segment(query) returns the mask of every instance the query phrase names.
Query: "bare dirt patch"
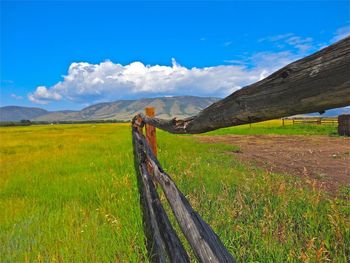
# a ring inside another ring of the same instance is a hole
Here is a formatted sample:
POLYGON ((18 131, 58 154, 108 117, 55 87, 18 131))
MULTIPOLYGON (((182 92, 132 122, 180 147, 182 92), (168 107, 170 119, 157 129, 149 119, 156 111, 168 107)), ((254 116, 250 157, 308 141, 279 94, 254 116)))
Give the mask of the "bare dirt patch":
POLYGON ((315 179, 328 191, 335 192, 343 186, 350 186, 350 138, 340 137, 288 135, 289 136, 277 135, 257 135, 253 136, 247 135, 224 135, 222 136, 196 136, 200 141, 212 143, 226 143, 239 146, 241 150, 231 152, 241 161, 255 164, 272 172, 285 173, 315 179))

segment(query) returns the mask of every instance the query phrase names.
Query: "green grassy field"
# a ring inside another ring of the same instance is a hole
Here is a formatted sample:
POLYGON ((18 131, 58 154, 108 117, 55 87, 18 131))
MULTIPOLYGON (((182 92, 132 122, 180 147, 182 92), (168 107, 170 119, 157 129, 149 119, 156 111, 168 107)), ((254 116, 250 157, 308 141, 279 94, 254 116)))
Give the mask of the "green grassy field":
POLYGON ((319 125, 297 124, 293 125, 292 120, 285 120, 285 126, 282 126, 282 120, 271 120, 263 122, 256 123, 249 125, 243 125, 225 128, 210 132, 209 132, 204 135, 223 135, 227 134, 248 135, 272 134, 285 135, 320 135, 337 136, 337 125, 319 125))
MULTIPOLYGON (((0 193, 0 262, 48 261, 73 262, 135 262, 146 261, 146 254, 137 186, 133 163, 130 128, 128 124, 88 124, 84 125, 66 125, 0 128, 0 160, 1 164, 0 193)), ((188 136, 177 136, 158 131, 159 158, 165 170, 169 173, 193 206, 212 227, 239 262, 324 262, 328 260, 335 262, 348 262, 350 257, 350 203, 348 199, 331 197, 314 187, 312 182, 289 176, 268 173, 255 167, 243 165, 225 152, 235 146, 199 143, 188 136)), ((304 127, 284 128, 282 133, 277 124, 266 123, 252 129, 245 126, 223 129, 214 133, 287 134, 333 134, 336 128, 304 127)))

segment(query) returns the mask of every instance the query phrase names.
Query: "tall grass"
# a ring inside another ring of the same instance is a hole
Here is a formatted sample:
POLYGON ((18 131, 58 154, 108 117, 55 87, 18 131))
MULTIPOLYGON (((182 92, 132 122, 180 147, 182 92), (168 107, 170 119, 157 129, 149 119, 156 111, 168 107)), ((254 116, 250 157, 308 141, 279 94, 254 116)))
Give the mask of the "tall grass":
POLYGON ((180 147, 176 147, 180 138, 163 134, 159 140, 161 147, 160 160, 168 173, 172 175, 181 190, 186 193, 192 205, 214 229, 239 262, 348 262, 350 258, 350 199, 340 199, 330 197, 316 186, 315 181, 309 181, 290 176, 270 173, 255 167, 245 166, 226 153, 236 149, 231 146, 199 144, 186 137, 180 147))
POLYGON ((137 187, 135 180, 128 125, 73 125, 8 128, 1 129, 1 169, 0 194, 0 262, 14 262, 33 261, 39 257, 46 261, 103 262, 118 260, 142 261, 145 255, 144 239, 137 187))
MULTIPOLYGON (((95 262, 125 261, 138 262, 147 260, 137 186, 134 170, 129 126, 124 124, 66 125, 0 128, 0 160, 1 164, 0 191, 0 262, 42 261, 95 262)), ((159 157, 164 168, 170 174, 194 207, 213 228, 231 252, 241 262, 320 262, 324 261, 347 262, 350 257, 350 200, 330 197, 311 182, 289 176, 268 173, 255 167, 245 166, 226 153, 233 150, 234 146, 199 143, 190 136, 177 136, 158 131, 159 157)))
POLYGON ((276 135, 326 135, 337 136, 337 125, 333 124, 324 124, 320 125, 312 124, 297 124, 293 125, 292 120, 285 120, 285 126, 282 125, 282 120, 277 119, 275 120, 265 121, 263 122, 243 125, 225 128, 210 132, 209 132, 204 135, 224 135, 228 134, 247 135, 275 134, 276 135))

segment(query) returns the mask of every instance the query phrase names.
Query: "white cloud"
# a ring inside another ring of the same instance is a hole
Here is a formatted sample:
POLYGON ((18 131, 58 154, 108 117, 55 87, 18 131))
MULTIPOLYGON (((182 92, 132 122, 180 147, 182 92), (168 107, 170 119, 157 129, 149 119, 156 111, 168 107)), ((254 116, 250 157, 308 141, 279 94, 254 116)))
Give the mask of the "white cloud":
MULTIPOLYGON (((145 65, 141 62, 135 62, 125 65, 106 61, 99 64, 92 64, 85 62, 75 62, 70 65, 67 75, 59 82, 51 87, 40 86, 33 92, 28 95, 29 100, 35 103, 46 104, 52 101, 66 100, 83 104, 90 104, 103 101, 109 101, 126 98, 134 98, 154 96, 181 95, 214 96, 225 96, 242 87, 260 80, 280 68, 296 60, 321 47, 324 44, 315 44, 312 38, 298 36, 292 33, 288 33, 275 36, 271 36, 260 39, 259 42, 265 41, 272 42, 280 50, 287 49, 287 51, 261 52, 251 55, 244 54, 242 58, 225 60, 226 65, 198 68, 187 68, 180 65, 173 58, 171 66, 145 65)), ((350 25, 337 29, 334 37, 331 41, 336 41, 350 34, 350 25)), ((231 41, 225 44, 230 45, 231 41)))
POLYGON ((334 34, 334 36, 331 41, 332 43, 335 42, 336 42, 348 36, 350 36, 350 24, 344 26, 339 28, 334 34))
POLYGON ((211 67, 197 68, 187 68, 180 65, 173 58, 171 66, 153 65, 155 66, 145 65, 140 62, 134 62, 127 65, 123 65, 109 61, 106 61, 99 64, 92 64, 84 62, 72 63, 68 70, 68 74, 62 78, 64 79, 51 87, 40 86, 32 93, 28 94, 28 98, 35 103, 46 104, 51 101, 57 101, 62 99, 81 103, 103 101, 103 100, 110 101, 123 98, 133 98, 151 96, 180 95, 217 96, 225 96, 242 87, 257 81, 290 62, 294 58, 289 52, 271 53, 259 53, 251 57, 251 61, 255 67, 248 67, 244 65, 224 65, 211 67))
POLYGON ((303 38, 299 36, 293 36, 288 38, 284 41, 288 44, 294 47, 303 53, 308 51, 313 47, 312 45, 313 39, 309 37, 303 38))
POLYGON ((35 103, 42 104, 47 104, 51 101, 56 100, 56 101, 61 100, 62 96, 57 92, 53 89, 48 89, 44 86, 40 86, 38 87, 37 87, 34 93, 32 93, 28 94, 28 96, 29 100, 35 103))
POLYGON ((225 63, 231 64, 243 67, 248 67, 252 68, 252 67, 260 69, 263 71, 270 73, 302 57, 301 54, 294 53, 290 51, 282 51, 280 52, 260 52, 256 53, 251 56, 241 57, 237 59, 228 60, 224 60, 225 63))
POLYGON ((23 97, 21 96, 19 96, 15 94, 11 94, 10 96, 15 99, 18 100, 23 99, 23 97))
POLYGON ((268 41, 273 42, 288 38, 289 37, 294 36, 294 34, 292 33, 285 33, 287 34, 282 34, 278 35, 265 37, 258 40, 258 42, 268 41))
POLYGON ((292 33, 285 33, 287 34, 282 34, 274 36, 270 36, 263 38, 259 39, 258 42, 268 41, 270 42, 274 42, 276 47, 281 48, 285 48, 286 45, 293 48, 297 49, 297 51, 303 53, 307 52, 313 48, 313 39, 310 37, 304 37, 298 36, 292 33))
POLYGON ((298 59, 303 55, 299 54, 296 54, 292 52, 288 51, 282 51, 280 52, 260 52, 256 54, 253 55, 250 59, 252 65, 257 65, 261 68, 267 69, 268 71, 272 73, 270 69, 276 70, 298 59))

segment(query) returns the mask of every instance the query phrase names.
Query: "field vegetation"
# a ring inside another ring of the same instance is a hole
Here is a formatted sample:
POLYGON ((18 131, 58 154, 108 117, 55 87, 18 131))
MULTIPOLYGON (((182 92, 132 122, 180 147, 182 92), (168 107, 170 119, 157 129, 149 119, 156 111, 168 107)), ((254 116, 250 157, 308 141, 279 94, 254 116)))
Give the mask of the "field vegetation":
MULTIPOLYGON (((0 188, 0 262, 62 261, 67 262, 137 262, 146 261, 146 252, 134 165, 129 124, 69 124, 41 126, 10 127, 0 128, 0 163, 1 167, 0 188)), ((159 158, 165 170, 169 173, 193 206, 214 229, 224 243, 239 262, 348 262, 350 258, 350 196, 332 197, 318 188, 313 181, 285 175, 270 173, 256 167, 245 165, 226 153, 235 149, 235 145, 201 143, 190 136, 178 136, 158 131, 159 158)), ((281 127, 277 122, 264 123, 223 129, 208 134, 281 134, 326 135, 335 134, 335 126, 308 126, 288 125, 281 127)))
POLYGON ((228 134, 247 135, 277 134, 280 135, 320 135, 337 136, 337 127, 335 124, 323 125, 297 124, 293 124, 292 120, 285 120, 283 127, 282 120, 278 120, 274 120, 266 121, 258 123, 254 123, 250 125, 243 125, 225 128, 206 133, 203 135, 224 135, 228 134))

